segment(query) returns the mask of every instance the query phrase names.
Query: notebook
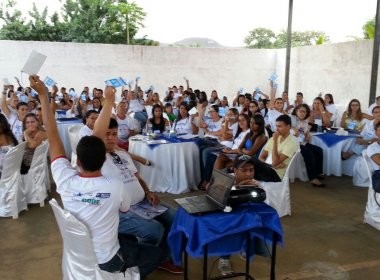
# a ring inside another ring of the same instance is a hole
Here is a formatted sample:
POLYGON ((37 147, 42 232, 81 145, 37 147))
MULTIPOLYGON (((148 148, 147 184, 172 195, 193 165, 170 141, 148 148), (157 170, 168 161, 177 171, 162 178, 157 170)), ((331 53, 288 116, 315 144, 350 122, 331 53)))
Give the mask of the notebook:
POLYGON ((175 202, 183 208, 190 214, 200 214, 212 212, 219 211, 223 210, 227 204, 231 189, 234 183, 234 176, 228 174, 219 170, 214 169, 212 176, 211 183, 207 190, 207 194, 198 196, 187 197, 175 199, 175 202))

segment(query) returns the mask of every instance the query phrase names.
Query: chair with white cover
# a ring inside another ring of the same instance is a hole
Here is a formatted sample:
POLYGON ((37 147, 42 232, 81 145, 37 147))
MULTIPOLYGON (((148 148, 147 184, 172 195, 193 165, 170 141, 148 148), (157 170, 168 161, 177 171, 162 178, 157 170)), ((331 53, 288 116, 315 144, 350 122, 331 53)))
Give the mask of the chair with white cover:
POLYGON ((297 178, 302 181, 305 182, 309 181, 305 164, 302 154, 299 152, 293 156, 293 165, 292 167, 289 171, 289 176, 290 182, 294 182, 295 178, 297 178))
POLYGON ((27 210, 27 205, 25 196, 22 190, 22 181, 20 171, 21 164, 25 150, 26 142, 22 142, 16 146, 11 148, 4 157, 3 166, 0 182, 0 217, 13 217, 13 219, 18 218, 18 214, 23 210, 27 210))
POLYGON ((42 206, 43 208, 45 199, 48 197, 47 190, 50 188, 49 170, 47 159, 48 150, 49 146, 48 141, 43 141, 39 146, 35 148, 30 168, 27 174, 22 175, 22 181, 23 191, 25 194, 27 204, 28 203, 39 203, 41 208, 42 206))
POLYGON ((261 182, 261 186, 266 192, 266 199, 264 202, 273 207, 278 212, 279 218, 287 215, 291 215, 291 205, 290 196, 289 179, 289 175, 290 171, 294 166, 295 161, 300 155, 300 151, 297 151, 293 156, 288 165, 284 175, 281 182, 261 182))
POLYGON ((366 205, 366 209, 364 215, 364 223, 366 223, 370 225, 379 230, 380 230, 380 207, 378 203, 380 203, 380 194, 375 192, 373 189, 372 182, 372 174, 373 170, 372 166, 372 162, 365 149, 362 153, 364 160, 368 176, 369 176, 368 195, 368 197, 366 205))
POLYGON ((78 143, 81 138, 79 134, 80 129, 83 127, 83 124, 73 124, 75 125, 71 125, 68 129, 69 136, 71 149, 72 150, 71 157, 71 164, 74 166, 76 166, 77 155, 76 154, 76 148, 78 143))
POLYGON ((69 212, 61 208, 55 199, 48 201, 52 208, 63 240, 62 272, 63 272, 63 280, 75 280, 79 279, 100 280, 123 279, 138 280, 141 278, 137 267, 128 268, 125 273, 125 277, 122 273, 111 273, 104 271, 99 268, 93 247, 91 237, 87 227, 69 212))

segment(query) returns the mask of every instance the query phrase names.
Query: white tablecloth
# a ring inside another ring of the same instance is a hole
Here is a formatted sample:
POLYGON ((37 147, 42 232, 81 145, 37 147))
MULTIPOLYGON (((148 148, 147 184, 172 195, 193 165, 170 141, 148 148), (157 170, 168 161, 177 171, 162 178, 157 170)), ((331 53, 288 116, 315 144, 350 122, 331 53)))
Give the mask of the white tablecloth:
POLYGON ((71 149, 70 140, 69 136, 68 129, 71 125, 82 123, 81 119, 77 121, 66 121, 68 122, 63 121, 61 122, 57 121, 57 126, 60 137, 64 146, 66 156, 69 160, 71 157, 71 149))
POLYGON ((343 170, 342 166, 341 151, 348 151, 352 147, 356 140, 356 138, 346 138, 343 140, 338 142, 332 146, 328 146, 324 141, 315 135, 313 135, 310 140, 310 143, 320 147, 323 149, 323 171, 325 175, 329 175, 342 176, 342 170, 343 170))
POLYGON ((129 143, 129 152, 133 154, 138 155, 147 159, 152 162, 152 166, 145 166, 141 164, 136 164, 140 175, 144 180, 152 191, 157 192, 167 192, 176 194, 188 192, 192 189, 196 189, 197 184, 200 182, 199 150, 196 144, 192 142, 162 144, 151 149, 145 142, 131 140, 129 143))

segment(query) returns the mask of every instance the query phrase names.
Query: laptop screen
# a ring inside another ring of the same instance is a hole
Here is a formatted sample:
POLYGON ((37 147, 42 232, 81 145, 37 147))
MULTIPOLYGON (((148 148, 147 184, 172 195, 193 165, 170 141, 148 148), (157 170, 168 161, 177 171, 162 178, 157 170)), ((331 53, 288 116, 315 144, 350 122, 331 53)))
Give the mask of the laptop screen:
POLYGON ((234 177, 230 175, 219 170, 214 169, 211 180, 211 183, 209 187, 208 186, 207 194, 212 198, 219 203, 223 205, 226 203, 226 198, 227 198, 226 194, 228 195, 232 186, 234 182, 234 177))

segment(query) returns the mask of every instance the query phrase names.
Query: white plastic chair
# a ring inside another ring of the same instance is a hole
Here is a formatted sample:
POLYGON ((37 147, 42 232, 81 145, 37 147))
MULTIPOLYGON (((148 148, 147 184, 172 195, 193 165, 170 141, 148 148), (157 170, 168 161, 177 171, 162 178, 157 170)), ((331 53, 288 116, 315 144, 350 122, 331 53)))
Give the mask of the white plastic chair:
POLYGON ((22 181, 20 171, 21 164, 25 149, 26 142, 23 142, 18 145, 10 149, 6 154, 4 158, 3 164, 3 168, 0 181, 0 217, 13 217, 13 219, 18 218, 18 213, 22 211, 27 209, 27 205, 25 196, 22 191, 22 181))
POLYGON ((364 160, 368 176, 369 176, 368 195, 368 197, 366 205, 366 209, 364 215, 364 223, 366 223, 372 226, 378 230, 380 230, 380 206, 376 203, 376 199, 380 204, 380 194, 376 193, 373 189, 372 184, 372 162, 365 149, 362 153, 364 160))
POLYGON ((294 167, 295 160, 300 156, 300 151, 297 151, 293 156, 288 165, 283 178, 281 182, 261 182, 261 186, 266 192, 266 198, 265 203, 273 207, 278 212, 279 218, 287 215, 291 215, 291 204, 290 197, 289 178, 289 174, 290 170, 294 167))
POLYGON ((71 162, 72 166, 76 166, 77 155, 76 154, 76 148, 78 143, 81 138, 79 134, 80 129, 83 127, 83 124, 73 124, 75 125, 71 125, 68 129, 69 136, 71 149, 72 150, 71 157, 71 162))
POLYGON ((309 180, 305 164, 302 154, 301 155, 300 151, 294 155, 292 160, 294 161, 293 164, 292 168, 289 171, 289 176, 290 182, 294 182, 295 178, 297 178, 304 182, 310 181, 309 180))
POLYGON ((140 278, 138 267, 133 267, 126 270, 125 276, 121 273, 111 273, 101 270, 98 265, 94 251, 90 234, 86 226, 69 212, 61 208, 55 199, 48 201, 52 208, 63 240, 62 272, 63 272, 63 280, 75 280, 82 279, 101 280, 122 279, 139 280, 140 278))
POLYGON ((27 203, 39 203, 41 208, 44 206, 44 200, 48 197, 47 191, 50 187, 49 171, 48 166, 47 159, 47 155, 49 146, 48 141, 43 141, 35 150, 32 160, 30 168, 27 174, 22 175, 22 181, 23 191, 25 195, 27 203))

